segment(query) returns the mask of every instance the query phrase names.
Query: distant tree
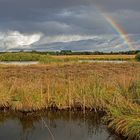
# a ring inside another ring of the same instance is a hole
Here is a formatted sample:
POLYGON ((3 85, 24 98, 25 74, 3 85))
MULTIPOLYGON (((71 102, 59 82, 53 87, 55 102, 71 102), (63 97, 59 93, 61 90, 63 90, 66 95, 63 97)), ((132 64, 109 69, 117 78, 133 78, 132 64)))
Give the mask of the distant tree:
POLYGON ((61 49, 60 54, 67 55, 73 54, 72 53, 72 51, 70 50, 62 50, 61 49))

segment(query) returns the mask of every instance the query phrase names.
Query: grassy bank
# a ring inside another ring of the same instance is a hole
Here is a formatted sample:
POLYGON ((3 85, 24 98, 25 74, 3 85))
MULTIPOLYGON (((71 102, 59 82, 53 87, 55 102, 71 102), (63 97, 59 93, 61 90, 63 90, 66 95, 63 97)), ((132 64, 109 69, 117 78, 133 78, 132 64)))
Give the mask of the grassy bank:
POLYGON ((104 120, 108 125, 109 129, 113 130, 117 133, 129 138, 136 139, 140 139, 140 118, 139 120, 140 114, 140 67, 139 63, 132 63, 116 64, 94 63, 90 63, 78 64, 80 63, 55 64, 28 66, 23 67, 21 66, 0 66, 0 105, 1 109, 8 108, 14 111, 20 111, 24 112, 41 110, 50 108, 64 110, 64 109, 69 110, 83 110, 84 113, 86 109, 97 111, 103 111, 107 113, 104 120))
POLYGON ((20 52, 14 53, 9 52, 5 53, 1 53, 0 56, 0 61, 39 61, 40 55, 39 54, 29 53, 20 52))
POLYGON ((1 53, 0 56, 0 61, 41 61, 39 62, 44 63, 61 62, 77 61, 80 60, 126 60, 124 61, 129 60, 133 60, 135 59, 135 55, 59 55, 61 56, 53 55, 43 54, 27 52, 21 52, 13 53, 7 52, 9 53, 1 53))
POLYGON ((53 63, 61 62, 76 61, 76 59, 74 58, 56 58, 50 55, 44 54, 46 55, 42 54, 35 53, 23 52, 12 53, 8 52, 9 53, 1 53, 0 56, 0 61, 39 61, 41 63, 51 63, 55 62, 53 63))

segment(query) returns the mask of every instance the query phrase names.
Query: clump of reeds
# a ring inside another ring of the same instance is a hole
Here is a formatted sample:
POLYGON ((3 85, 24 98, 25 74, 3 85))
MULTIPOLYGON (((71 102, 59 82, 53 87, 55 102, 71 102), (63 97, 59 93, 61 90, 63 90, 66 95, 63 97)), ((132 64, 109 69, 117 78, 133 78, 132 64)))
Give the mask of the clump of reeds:
POLYGON ((129 103, 122 103, 122 106, 116 106, 108 108, 108 113, 106 117, 105 117, 107 121, 108 127, 109 128, 113 130, 118 134, 120 134, 129 139, 134 139, 139 140, 140 138, 140 118, 139 120, 140 115, 140 111, 139 106, 135 105, 137 104, 129 103), (124 104, 126 105, 123 105, 124 104))
POLYGON ((139 120, 140 114, 140 108, 138 100, 140 96, 139 95, 139 87, 140 83, 138 81, 140 80, 133 78, 135 77, 125 77, 125 79, 123 78, 122 77, 121 82, 117 83, 118 86, 116 88, 116 96, 110 104, 107 109, 107 114, 105 118, 106 121, 108 125, 108 129, 109 128, 113 130, 118 134, 120 134, 129 139, 134 139, 139 140, 140 138, 140 118, 139 120))

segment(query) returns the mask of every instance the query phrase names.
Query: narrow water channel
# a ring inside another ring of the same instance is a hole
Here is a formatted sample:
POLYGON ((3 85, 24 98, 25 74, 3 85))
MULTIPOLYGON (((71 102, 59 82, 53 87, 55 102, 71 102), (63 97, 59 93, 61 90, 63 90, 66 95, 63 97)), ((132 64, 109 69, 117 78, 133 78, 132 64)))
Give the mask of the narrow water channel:
POLYGON ((30 65, 34 65, 40 63, 37 61, 0 61, 0 64, 9 65, 22 65, 20 66, 24 65, 22 66, 30 65))
POLYGON ((84 116, 82 112, 73 113, 75 112, 59 112, 61 111, 54 112, 50 112, 50 111, 46 113, 38 113, 25 115, 21 114, 17 114, 9 112, 7 113, 0 113, 0 140, 123 140, 115 135, 114 135, 109 132, 106 126, 101 123, 101 117, 102 115, 91 112, 86 113, 84 116))
MULTIPOLYGON (((16 65, 23 66, 34 65, 39 64, 39 61, 0 61, 0 64, 7 65, 16 65)), ((115 63, 116 64, 125 63, 128 61, 114 60, 80 60, 77 62, 84 63, 88 63, 86 62, 91 63, 115 63)))
POLYGON ((117 63, 115 64, 125 63, 129 61, 119 60, 79 60, 80 63, 86 62, 93 63, 117 63))

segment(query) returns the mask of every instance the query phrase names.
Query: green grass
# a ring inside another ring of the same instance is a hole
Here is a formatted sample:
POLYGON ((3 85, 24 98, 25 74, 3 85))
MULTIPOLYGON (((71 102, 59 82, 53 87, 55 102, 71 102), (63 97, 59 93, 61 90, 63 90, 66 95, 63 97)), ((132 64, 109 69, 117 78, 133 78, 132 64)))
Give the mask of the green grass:
POLYGON ((136 60, 139 61, 140 61, 140 53, 137 53, 135 57, 136 60))
POLYGON ((57 63, 62 62, 60 63, 67 62, 75 62, 79 60, 75 58, 67 58, 59 59, 61 58, 56 58, 50 55, 41 55, 39 59, 39 62, 42 63, 46 64, 51 63, 57 63))
MULTIPOLYGON (((46 53, 47 54, 43 54, 35 52, 8 52, 4 53, 0 53, 0 61, 40 61, 42 63, 50 63, 67 62, 74 62, 72 61, 77 62, 79 60, 117 60, 134 61, 135 59, 135 55, 59 55, 61 56, 50 55, 46 53)), ((136 57, 137 59, 137 56, 136 57)))
POLYGON ((4 53, 0 54, 0 61, 38 61, 40 57, 40 55, 38 54, 28 53, 20 52, 16 53, 12 53, 8 52, 9 53, 4 53))
POLYGON ((61 58, 56 58, 48 54, 40 54, 34 53, 24 52, 20 52, 14 53, 8 52, 6 53, 1 53, 0 56, 0 61, 40 61, 38 62, 46 64, 51 63, 66 62, 73 61, 77 61, 77 59, 75 58, 67 58, 59 59, 61 58))

